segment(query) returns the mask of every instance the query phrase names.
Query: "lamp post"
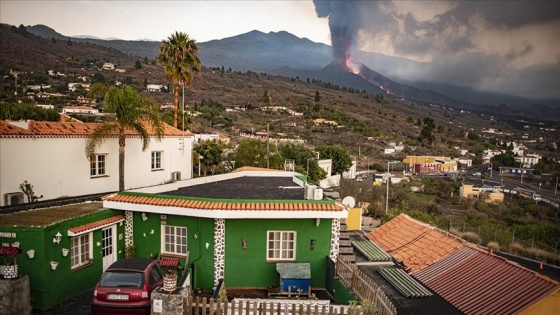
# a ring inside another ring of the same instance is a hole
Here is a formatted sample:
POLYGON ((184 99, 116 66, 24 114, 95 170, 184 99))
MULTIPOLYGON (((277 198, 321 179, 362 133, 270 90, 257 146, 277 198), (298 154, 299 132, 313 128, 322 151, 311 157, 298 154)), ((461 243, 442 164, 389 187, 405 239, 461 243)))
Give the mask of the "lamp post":
POLYGON ((204 157, 201 155, 199 155, 198 164, 198 175, 200 178, 201 174, 201 161, 204 157))

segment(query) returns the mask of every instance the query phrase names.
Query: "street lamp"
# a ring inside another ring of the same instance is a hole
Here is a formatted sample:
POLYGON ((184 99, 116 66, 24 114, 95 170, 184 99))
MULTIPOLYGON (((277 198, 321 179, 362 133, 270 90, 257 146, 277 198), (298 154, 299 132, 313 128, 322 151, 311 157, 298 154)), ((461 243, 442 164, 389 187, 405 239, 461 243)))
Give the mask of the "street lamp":
POLYGON ((201 155, 199 155, 198 164, 198 175, 200 178, 201 174, 201 159, 202 161, 204 157, 201 155))

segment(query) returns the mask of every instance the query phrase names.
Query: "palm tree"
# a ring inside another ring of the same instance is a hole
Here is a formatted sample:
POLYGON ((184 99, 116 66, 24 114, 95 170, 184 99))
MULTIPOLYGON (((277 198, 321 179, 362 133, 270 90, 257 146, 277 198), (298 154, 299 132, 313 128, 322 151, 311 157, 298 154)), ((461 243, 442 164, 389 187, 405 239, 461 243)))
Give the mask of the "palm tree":
POLYGON ((163 40, 160 46, 160 52, 157 57, 157 61, 164 66, 167 80, 174 84, 174 120, 173 125, 176 129, 178 125, 179 91, 180 86, 190 85, 195 74, 201 73, 201 62, 197 55, 198 51, 195 40, 190 38, 186 33, 180 32, 174 32, 167 40, 163 40))
POLYGON ((119 191, 125 190, 124 172, 125 170, 125 142, 127 133, 136 132, 142 142, 142 152, 148 147, 151 136, 155 136, 159 142, 164 132, 164 124, 161 118, 157 105, 149 99, 141 97, 132 86, 124 85, 121 88, 117 87, 110 87, 105 96, 105 112, 113 114, 113 120, 99 125, 90 136, 86 142, 85 153, 88 158, 92 158, 97 147, 101 145, 105 139, 117 134, 119 146, 119 191))

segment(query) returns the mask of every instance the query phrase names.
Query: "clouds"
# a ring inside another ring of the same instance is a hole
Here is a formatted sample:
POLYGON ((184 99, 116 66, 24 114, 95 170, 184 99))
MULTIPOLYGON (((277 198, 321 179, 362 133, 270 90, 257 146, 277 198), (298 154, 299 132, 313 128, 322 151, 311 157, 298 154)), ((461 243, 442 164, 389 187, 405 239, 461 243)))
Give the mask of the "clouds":
POLYGON ((331 29, 335 50, 345 50, 344 44, 336 47, 335 36, 340 29, 351 30, 351 48, 403 57, 429 63, 406 69, 395 69, 393 75, 402 75, 409 79, 445 82, 469 86, 485 90, 495 90, 535 98, 554 97, 560 99, 560 91, 542 90, 544 85, 560 84, 560 62, 560 3, 555 1, 317 1, 313 2, 319 16, 328 16, 331 29), (517 77, 531 78, 525 82, 517 77))

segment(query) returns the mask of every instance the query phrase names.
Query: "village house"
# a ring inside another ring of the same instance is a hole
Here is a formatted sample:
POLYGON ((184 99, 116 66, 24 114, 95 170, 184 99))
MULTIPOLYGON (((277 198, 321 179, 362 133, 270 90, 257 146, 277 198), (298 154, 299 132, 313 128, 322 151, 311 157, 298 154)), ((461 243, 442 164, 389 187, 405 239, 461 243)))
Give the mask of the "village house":
POLYGON ((146 89, 147 92, 157 92, 157 93, 166 91, 167 90, 166 86, 159 84, 147 84, 146 89))
MULTIPOLYGON (((12 201, 20 203, 24 199, 19 187, 25 180, 32 185, 37 196, 42 196, 41 200, 55 199, 64 197, 106 193, 118 190, 118 141, 116 134, 106 139, 91 160, 84 154, 86 141, 99 124, 75 122, 0 121, 0 174, 0 206, 10 205, 12 201)), ((138 136, 133 131, 127 131, 125 153, 125 179, 126 189, 155 185, 179 179, 192 178, 192 135, 165 124, 164 137, 160 140, 151 139, 148 149, 142 153, 142 144, 138 136)))
POLYGON ((89 106, 66 106, 62 109, 62 113, 65 114, 97 114, 99 113, 98 109, 93 108, 89 106))
POLYGON ((457 162, 449 157, 433 156, 407 156, 403 159, 402 163, 406 165, 412 172, 419 173, 430 173, 449 172, 453 172, 457 171, 457 162))
POLYGON ((106 63, 103 64, 102 69, 105 70, 115 70, 115 68, 114 64, 106 62, 106 63))
POLYGON ((501 203, 504 199, 504 195, 502 191, 498 188, 493 186, 491 187, 475 187, 469 184, 463 184, 459 190, 461 198, 467 198, 480 199, 488 203, 501 203))
MULTIPOLYGON (((245 167, 229 173, 111 194, 104 197, 103 204, 105 208, 125 211, 125 247, 134 247, 137 255, 143 257, 152 256, 178 258, 178 265, 188 274, 193 288, 210 290, 222 280, 224 285, 231 288, 267 288, 280 284, 277 264, 289 262, 305 262, 309 264, 310 287, 325 287, 326 259, 337 261, 341 220, 347 217, 347 208, 333 200, 305 200, 306 176, 293 172, 245 167)), ((306 284, 304 287, 293 287, 292 292, 309 292, 306 284)))
MULTIPOLYGON (((425 296, 426 292, 424 286, 440 296, 463 314, 555 314, 558 309, 558 301, 560 297, 560 284, 556 281, 519 265, 495 254, 490 250, 479 247, 444 231, 414 219, 405 214, 401 214, 365 235, 370 243, 360 248, 375 246, 375 251, 369 250, 373 260, 388 256, 400 267, 395 269, 392 265, 366 267, 383 275, 390 284, 405 294, 415 294, 415 296, 425 296)), ((448 314, 449 311, 436 311, 437 304, 432 304, 432 313, 437 314, 448 314)))
POLYGON ((84 88, 87 92, 89 89, 91 84, 90 83, 76 82, 70 82, 66 85, 68 86, 68 90, 74 92, 78 90, 79 87, 84 88))
MULTIPOLYGON (((46 310, 76 295, 91 290, 101 274, 113 261, 124 258, 124 214, 120 211, 103 209, 101 201, 97 201, 16 212, 0 215, 0 241, 3 249, 9 250, 17 247, 22 252, 16 257, 17 263, 5 265, 0 260, 0 275, 8 279, 10 270, 15 269, 15 276, 21 275, 27 285, 13 287, 19 291, 11 293, 21 299, 30 295, 35 309, 46 310)), ((0 303, 0 313, 5 314, 12 310, 2 309, 6 304, 0 303)), ((31 305, 29 299, 26 304, 31 305)))
POLYGON ((516 156, 515 159, 518 162, 524 167, 529 168, 535 166, 542 158, 542 156, 538 154, 527 154, 523 156, 516 156))

